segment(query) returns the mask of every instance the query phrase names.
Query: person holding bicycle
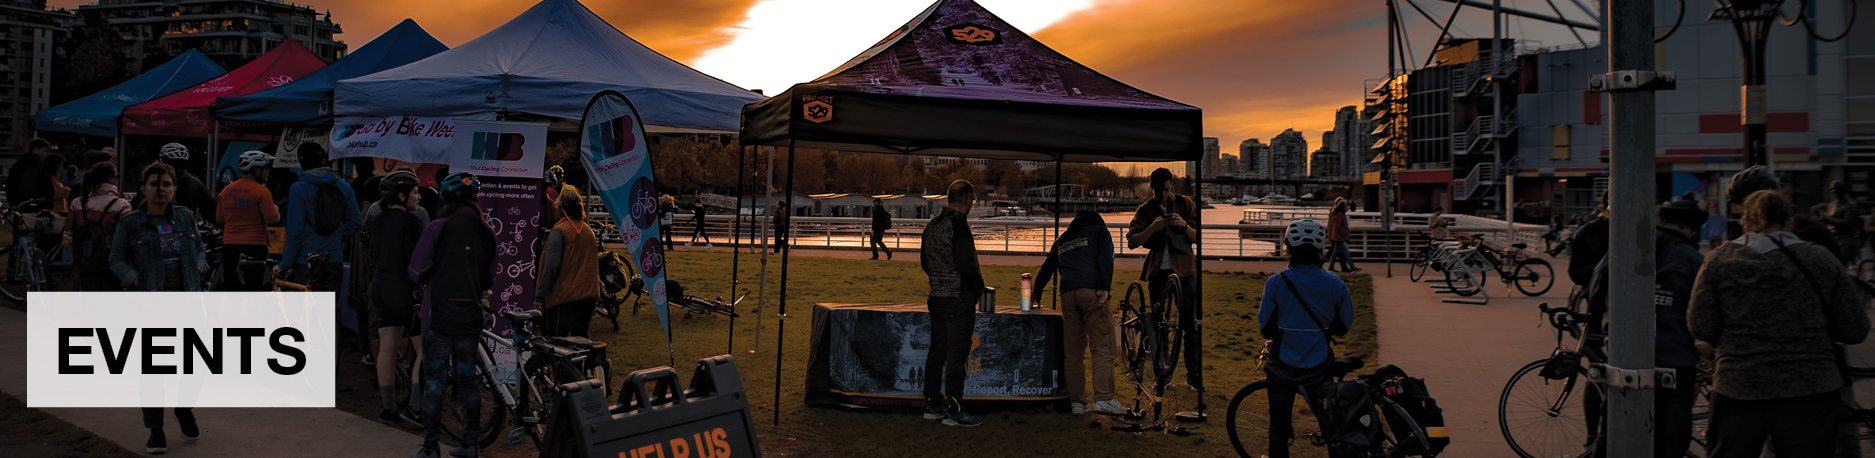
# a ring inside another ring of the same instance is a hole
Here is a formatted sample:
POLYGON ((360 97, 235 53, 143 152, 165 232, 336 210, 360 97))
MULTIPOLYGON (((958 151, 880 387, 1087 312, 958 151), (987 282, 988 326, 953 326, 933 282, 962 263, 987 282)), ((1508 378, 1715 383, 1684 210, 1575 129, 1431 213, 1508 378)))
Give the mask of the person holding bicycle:
POLYGON ((1186 365, 1186 381, 1189 388, 1196 391, 1204 391, 1201 350, 1201 334, 1194 320, 1199 314, 1195 249, 1200 237, 1199 229, 1194 225, 1198 221, 1197 204, 1189 197, 1176 194, 1171 186, 1175 178, 1168 169, 1160 168, 1151 172, 1150 181, 1153 197, 1138 207, 1126 233, 1127 249, 1149 248, 1140 279, 1150 283, 1153 303, 1164 303, 1171 288, 1167 283, 1172 274, 1178 274, 1182 296, 1178 298, 1179 331, 1182 335, 1183 349, 1171 349, 1176 352, 1182 351, 1186 365))
MULTIPOLYGON (((109 255, 111 269, 125 288, 138 291, 200 291, 203 285, 202 278, 207 266, 201 237, 197 230, 195 215, 191 209, 175 204, 177 186, 175 169, 161 162, 148 165, 141 174, 143 205, 119 219, 109 255)), ((143 407, 143 423, 152 432, 145 449, 150 453, 163 453, 166 449, 161 407, 143 407)), ((191 407, 176 407, 174 411, 184 439, 193 442, 200 436, 191 407)))
MULTIPOLYGON (((1674 200, 1657 209, 1658 224, 1654 233, 1655 257, 1655 367, 1674 369, 1682 384, 1677 387, 1658 389, 1654 398, 1654 457, 1677 458, 1685 455, 1692 442, 1693 408, 1698 395, 1692 383, 1701 356, 1687 323, 1687 308, 1692 295, 1694 280, 1705 259, 1697 247, 1697 236, 1708 215, 1694 200, 1674 200)), ((1594 317, 1607 312, 1608 265, 1605 257, 1594 271, 1593 282, 1587 286, 1588 309, 1594 317)), ((1598 456, 1606 456, 1606 441, 1597 441, 1598 456)))
MULTIPOLYGON (((412 328, 411 348, 422 349, 421 328, 411 320, 416 309, 415 293, 420 287, 410 279, 408 267, 425 224, 418 205, 418 177, 410 171, 398 170, 379 179, 380 199, 375 206, 381 212, 372 220, 367 240, 368 252, 377 269, 370 280, 370 297, 376 317, 379 345, 375 362, 381 398, 380 419, 390 423, 400 422, 395 403, 395 389, 393 385, 396 353, 403 343, 398 341, 407 326, 412 328)), ((413 386, 410 393, 422 393, 420 387, 413 386)), ((420 350, 413 360, 421 361, 420 350)), ((410 380, 419 380, 415 373, 410 380)))
POLYGON ((267 173, 271 168, 274 157, 260 151, 247 151, 239 156, 239 168, 244 176, 224 188, 216 201, 219 208, 217 215, 218 221, 223 227, 223 244, 221 265, 226 273, 223 291, 264 291, 264 280, 246 278, 238 267, 241 259, 264 260, 268 257, 268 235, 267 226, 279 222, 280 214, 271 193, 265 186, 267 173))
MULTIPOLYGON (((1312 392, 1329 378, 1329 363, 1333 358, 1332 337, 1344 335, 1351 329, 1353 313, 1351 297, 1345 284, 1339 277, 1322 269, 1324 253, 1328 245, 1328 230, 1316 221, 1304 219, 1291 222, 1283 238, 1289 255, 1289 268, 1267 279, 1257 317, 1261 333, 1269 342, 1265 349, 1263 368, 1267 375, 1270 420, 1268 458, 1287 458, 1293 434, 1293 405, 1297 395, 1305 389, 1312 392)), ((1314 396, 1308 396, 1312 411, 1319 410, 1314 396)))
MULTIPOLYGON (((410 258, 408 276, 422 288, 423 298, 421 311, 423 396, 422 417, 425 433, 423 446, 412 458, 437 458, 440 435, 439 418, 445 383, 453 382, 466 415, 462 437, 479 437, 481 393, 477 386, 479 373, 476 355, 484 320, 484 307, 492 286, 496 244, 479 203, 480 178, 467 172, 453 172, 439 185, 444 203, 438 218, 425 227, 410 258), (446 365, 453 367, 453 380, 446 365)), ((465 444, 449 452, 452 457, 475 457, 479 455, 475 444, 465 444)))
POLYGON ((78 291, 122 291, 121 283, 110 270, 109 252, 113 235, 121 218, 132 210, 131 205, 117 194, 117 187, 111 183, 117 179, 117 166, 107 162, 94 163, 84 177, 80 189, 83 196, 72 201, 69 207, 72 211, 63 234, 64 241, 71 249, 74 270, 78 276, 78 291))
POLYGON ((1861 292, 1829 249, 1803 240, 1789 231, 1795 225, 1793 205, 1783 194, 1769 189, 1753 192, 1744 201, 1741 225, 1747 234, 1715 249, 1695 281, 1688 316, 1692 336, 1717 348, 1710 422, 1708 457, 1759 457, 1767 440, 1778 457, 1826 457, 1833 452, 1842 404, 1838 391, 1845 383, 1834 359, 1834 343, 1854 344, 1863 341, 1871 328, 1861 292))
POLYGON ((598 248, 595 233, 586 225, 583 205, 577 195, 563 194, 556 203, 556 211, 560 213, 559 222, 552 227, 542 252, 538 282, 535 294, 534 307, 544 312, 544 336, 589 336, 588 327, 598 301, 601 286, 599 276, 598 257, 594 255, 598 248))

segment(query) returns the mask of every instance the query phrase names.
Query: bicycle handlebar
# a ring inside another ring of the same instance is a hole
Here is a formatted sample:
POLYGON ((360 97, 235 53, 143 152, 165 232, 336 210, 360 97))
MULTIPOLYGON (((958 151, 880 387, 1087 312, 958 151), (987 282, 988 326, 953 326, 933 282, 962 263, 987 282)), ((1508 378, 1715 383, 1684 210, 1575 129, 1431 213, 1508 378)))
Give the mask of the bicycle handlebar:
POLYGON ((1573 338, 1581 339, 1581 331, 1577 325, 1588 320, 1587 315, 1576 312, 1560 307, 1553 308, 1548 306, 1547 302, 1538 304, 1539 310, 1546 316, 1551 326, 1569 333, 1573 338))

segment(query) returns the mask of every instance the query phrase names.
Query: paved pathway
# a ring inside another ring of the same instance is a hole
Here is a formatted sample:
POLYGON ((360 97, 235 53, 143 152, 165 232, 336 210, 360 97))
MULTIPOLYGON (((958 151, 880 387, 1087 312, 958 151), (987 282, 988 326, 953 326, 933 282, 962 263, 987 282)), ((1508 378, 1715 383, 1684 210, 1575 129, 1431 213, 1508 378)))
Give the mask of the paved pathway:
MULTIPOLYGON (((193 444, 181 440, 173 415, 166 415, 169 451, 165 456, 188 457, 324 456, 370 456, 383 457, 408 456, 421 446, 420 436, 334 409, 203 408, 195 411, 203 437, 193 444)), ((142 425, 140 410, 133 408, 53 408, 43 410, 140 454, 150 433, 142 425)), ((26 391, 25 356, 26 350, 26 314, 10 308, 0 308, 0 355, 11 356, 0 362, 0 390, 31 403, 26 391)))

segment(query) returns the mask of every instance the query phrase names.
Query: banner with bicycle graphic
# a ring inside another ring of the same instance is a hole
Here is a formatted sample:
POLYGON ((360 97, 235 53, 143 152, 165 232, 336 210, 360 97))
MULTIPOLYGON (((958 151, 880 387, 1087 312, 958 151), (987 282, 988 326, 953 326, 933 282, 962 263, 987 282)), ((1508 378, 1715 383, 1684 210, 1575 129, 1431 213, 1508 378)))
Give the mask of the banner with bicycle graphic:
MULTIPOLYGON (((499 312, 531 310, 536 282, 542 187, 548 124, 512 122, 456 120, 457 133, 450 156, 449 167, 454 171, 467 171, 477 175, 482 181, 479 199, 496 242, 496 269, 489 306, 499 312)), ((496 379, 511 383, 514 355, 511 348, 497 345, 495 356, 497 369, 496 379)), ((494 333, 505 336, 510 335, 509 323, 489 314, 484 325, 494 333)))
POLYGON ((657 196, 652 164, 642 123, 630 101, 617 91, 605 91, 595 96, 589 103, 581 123, 581 159, 590 173, 595 194, 599 195, 614 218, 622 239, 639 269, 666 337, 667 350, 671 350, 669 313, 665 283, 664 259, 660 246, 660 236, 668 236, 659 233, 657 196))

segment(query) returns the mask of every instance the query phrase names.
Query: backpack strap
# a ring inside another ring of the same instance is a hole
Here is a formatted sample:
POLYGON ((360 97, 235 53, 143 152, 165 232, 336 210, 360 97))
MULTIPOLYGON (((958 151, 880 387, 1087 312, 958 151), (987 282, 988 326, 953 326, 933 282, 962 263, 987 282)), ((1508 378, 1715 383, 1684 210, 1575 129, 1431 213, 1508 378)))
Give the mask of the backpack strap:
POLYGON ((1312 307, 1300 293, 1293 283, 1287 276, 1283 276, 1283 282, 1292 295, 1302 307, 1303 310, 1319 328, 1331 345, 1339 345, 1335 338, 1327 334, 1328 327, 1320 317, 1315 312, 1312 307))

